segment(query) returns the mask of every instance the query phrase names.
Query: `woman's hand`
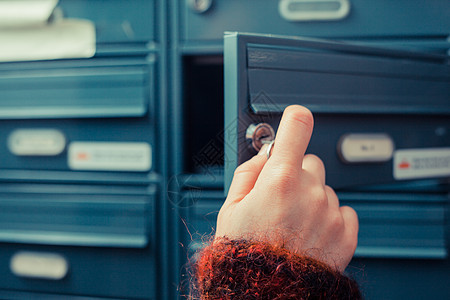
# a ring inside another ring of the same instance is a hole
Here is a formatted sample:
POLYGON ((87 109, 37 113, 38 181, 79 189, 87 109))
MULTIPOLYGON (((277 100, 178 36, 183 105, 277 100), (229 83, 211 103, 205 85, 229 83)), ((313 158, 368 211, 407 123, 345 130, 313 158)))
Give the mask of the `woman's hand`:
POLYGON ((343 272, 353 256, 357 244, 358 220, 356 212, 351 208, 346 206, 340 207, 338 198, 333 189, 325 184, 325 171, 323 163, 317 156, 305 154, 313 129, 313 118, 311 112, 299 105, 286 108, 279 126, 271 156, 267 159, 266 146, 254 157, 237 168, 226 200, 220 210, 217 222, 216 237, 242 238, 269 242, 323 261, 343 272))

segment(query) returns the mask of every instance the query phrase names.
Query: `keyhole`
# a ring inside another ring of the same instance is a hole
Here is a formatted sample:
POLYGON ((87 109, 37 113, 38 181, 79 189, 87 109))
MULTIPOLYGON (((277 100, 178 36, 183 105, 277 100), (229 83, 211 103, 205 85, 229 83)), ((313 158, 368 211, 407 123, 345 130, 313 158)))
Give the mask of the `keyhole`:
POLYGON ((257 124, 251 124, 247 129, 246 135, 246 139, 250 142, 253 148, 257 151, 261 149, 264 144, 268 144, 269 143, 275 138, 275 134, 273 128, 267 123, 261 123, 257 124))

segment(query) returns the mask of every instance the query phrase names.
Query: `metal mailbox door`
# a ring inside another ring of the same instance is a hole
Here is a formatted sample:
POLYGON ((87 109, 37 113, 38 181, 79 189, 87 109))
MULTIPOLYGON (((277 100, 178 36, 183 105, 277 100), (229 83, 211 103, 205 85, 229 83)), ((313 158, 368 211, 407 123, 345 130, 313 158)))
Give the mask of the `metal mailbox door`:
MULTIPOLYGON (((229 186, 235 168, 258 152, 251 138, 256 126, 261 125, 272 127, 275 133, 284 108, 292 104, 300 104, 309 108, 315 116, 315 126, 308 152, 317 154, 324 161, 327 171, 327 184, 338 189, 411 180, 446 178, 450 175, 450 70, 447 57, 438 55, 369 47, 344 43, 301 38, 235 33, 226 33, 224 49, 225 85, 225 188, 229 186)), ((270 130, 257 138, 270 139, 270 130)))

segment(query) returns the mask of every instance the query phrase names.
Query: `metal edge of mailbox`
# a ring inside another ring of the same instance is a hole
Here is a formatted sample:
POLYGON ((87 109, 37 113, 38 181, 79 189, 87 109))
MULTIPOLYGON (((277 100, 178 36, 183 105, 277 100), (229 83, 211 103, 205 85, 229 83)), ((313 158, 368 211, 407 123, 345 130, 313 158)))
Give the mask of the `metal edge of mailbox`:
MULTIPOLYGON (((224 169, 224 191, 225 195, 228 194, 228 190, 231 183, 232 177, 237 166, 237 156, 234 152, 238 147, 237 141, 238 131, 236 118, 239 114, 237 110, 239 105, 239 94, 238 83, 241 79, 239 77, 239 59, 240 55, 238 55, 239 47, 239 42, 236 33, 225 33, 224 40, 224 115, 224 126, 225 130, 224 135, 224 151, 226 159, 224 169)), ((241 80, 246 81, 245 77, 241 80)))

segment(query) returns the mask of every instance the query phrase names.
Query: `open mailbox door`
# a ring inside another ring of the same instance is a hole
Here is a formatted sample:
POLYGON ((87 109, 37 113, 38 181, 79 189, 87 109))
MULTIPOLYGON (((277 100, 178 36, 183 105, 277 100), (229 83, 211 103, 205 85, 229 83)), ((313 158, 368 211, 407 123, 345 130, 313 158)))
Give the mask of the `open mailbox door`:
POLYGON ((327 172, 327 184, 337 189, 428 178, 448 178, 450 174, 450 65, 447 56, 369 47, 344 43, 301 38, 237 33, 225 33, 224 57, 225 77, 225 189, 229 187, 235 168, 257 153, 258 144, 271 138, 271 126, 275 134, 283 109, 292 104, 304 105, 313 112, 315 119, 314 132, 307 152, 316 154, 324 161, 327 172), (260 135, 255 134, 261 128, 260 135))

